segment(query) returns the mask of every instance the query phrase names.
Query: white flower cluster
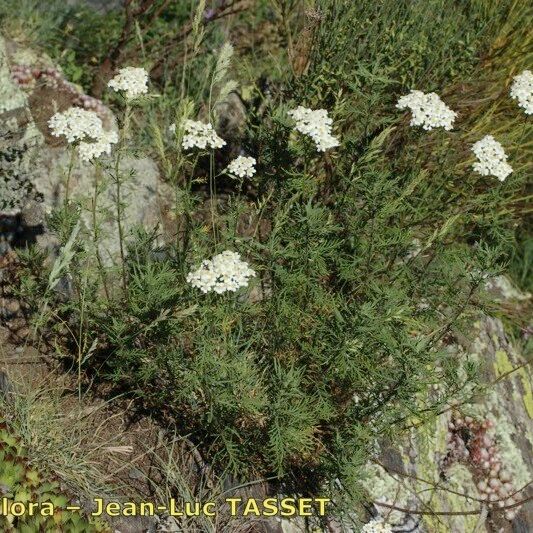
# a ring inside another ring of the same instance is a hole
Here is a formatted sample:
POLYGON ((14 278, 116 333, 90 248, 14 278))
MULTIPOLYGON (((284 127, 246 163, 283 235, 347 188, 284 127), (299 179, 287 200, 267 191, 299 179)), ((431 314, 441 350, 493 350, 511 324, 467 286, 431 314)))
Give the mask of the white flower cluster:
POLYGON ((295 129, 301 133, 310 136, 316 145, 318 151, 323 152, 331 148, 338 146, 339 142, 337 138, 333 136, 331 132, 332 120, 328 115, 327 110, 323 109, 314 110, 299 106, 297 108, 288 112, 289 116, 296 121, 295 129))
POLYGON ((219 294, 228 291, 234 292, 241 287, 247 287, 250 278, 256 274, 246 262, 242 261, 239 254, 235 252, 227 250, 215 256, 210 260, 204 260, 198 269, 189 273, 186 280, 204 293, 213 291, 219 294))
POLYGON ((116 132, 104 130, 102 121, 95 112, 76 107, 71 107, 65 111, 56 113, 49 119, 48 124, 51 131, 52 135, 58 137, 65 136, 69 143, 78 143, 78 152, 81 160, 87 162, 102 155, 103 153, 110 154, 111 150, 111 145, 118 141, 118 136, 116 132))
POLYGON ((206 124, 198 121, 186 120, 184 124, 185 134, 182 141, 182 145, 184 149, 189 149, 195 147, 202 149, 209 148, 222 148, 226 143, 223 139, 218 136, 211 124, 206 124))
POLYGON ((134 67, 126 67, 119 70, 118 74, 107 83, 109 87, 118 92, 124 92, 125 98, 129 100, 134 99, 148 92, 148 73, 144 68, 134 67))
POLYGON ((396 105, 397 108, 402 109, 410 108, 412 115, 410 123, 413 126, 421 126, 426 130, 431 130, 435 128, 442 127, 446 130, 451 130, 457 114, 448 107, 445 104, 436 93, 430 93, 426 94, 418 90, 412 90, 409 94, 401 97, 396 105))
POLYGON ((78 107, 71 107, 65 111, 56 113, 49 119, 48 124, 52 134, 57 137, 64 136, 70 144, 80 140, 86 139, 87 137, 98 138, 103 130, 102 121, 95 112, 86 110, 78 107))
POLYGON ((533 114, 533 73, 529 70, 524 70, 522 73, 514 77, 510 93, 511 97, 517 100, 520 107, 524 108, 526 114, 528 115, 533 114))
POLYGON ((374 519, 363 526, 360 533, 392 533, 392 527, 381 519, 374 519))
POLYGON ((255 165, 257 160, 253 157, 239 156, 231 162, 227 168, 228 172, 242 178, 245 177, 251 178, 256 172, 255 165))
POLYGON ((507 162, 507 157, 501 144, 490 135, 486 135, 482 140, 478 141, 472 146, 472 150, 476 156, 478 160, 473 166, 474 170, 484 176, 491 175, 497 177, 500 181, 504 181, 508 175, 512 173, 512 168, 507 162))
POLYGON ((78 146, 78 152, 81 160, 87 162, 99 157, 104 153, 108 155, 111 153, 111 145, 118 142, 118 134, 114 131, 107 131, 103 130, 101 136, 93 142, 82 141, 78 146))

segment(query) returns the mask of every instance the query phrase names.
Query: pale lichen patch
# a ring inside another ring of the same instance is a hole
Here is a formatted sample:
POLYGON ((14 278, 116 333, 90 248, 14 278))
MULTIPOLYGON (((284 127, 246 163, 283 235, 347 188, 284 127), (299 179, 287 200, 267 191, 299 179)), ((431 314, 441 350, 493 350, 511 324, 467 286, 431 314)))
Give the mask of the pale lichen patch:
POLYGON ((6 112, 25 107, 27 102, 26 96, 16 85, 12 80, 9 65, 4 39, 0 36, 0 113, 6 112))

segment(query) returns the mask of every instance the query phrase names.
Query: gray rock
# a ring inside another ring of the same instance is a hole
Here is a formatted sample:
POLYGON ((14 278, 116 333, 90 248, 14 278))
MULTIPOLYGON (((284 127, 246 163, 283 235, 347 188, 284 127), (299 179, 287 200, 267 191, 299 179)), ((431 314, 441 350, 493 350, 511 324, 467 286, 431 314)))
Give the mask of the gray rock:
POLYGON ((217 104, 215 108, 216 120, 216 130, 226 141, 229 145, 230 151, 237 155, 239 151, 240 143, 242 139, 244 129, 246 121, 246 108, 240 96, 237 93, 233 92, 227 96, 225 100, 217 104))
MULTIPOLYGON (((414 429, 404 442, 396 442, 390 446, 382 446, 378 464, 369 464, 366 469, 367 478, 364 482, 372 500, 392 503, 399 507, 422 510, 429 501, 431 509, 452 514, 437 517, 444 530, 489 532, 494 531, 523 531, 523 524, 533 524, 533 504, 529 501, 521 507, 517 516, 509 521, 502 512, 492 511, 487 515, 452 515, 457 512, 479 508, 479 494, 476 484, 479 480, 479 471, 467 460, 452 463, 444 469, 442 460, 447 454, 446 439, 451 412, 447 411, 433 420, 414 429), (429 490, 430 486, 421 479, 439 486, 439 490, 429 490), (470 495, 474 500, 459 496, 457 492, 470 495)), ((517 345, 510 341, 500 320, 492 317, 482 316, 472 325, 473 338, 460 339, 458 344, 449 348, 457 355, 458 366, 469 360, 480 364, 482 383, 490 384, 485 393, 458 407, 459 412, 479 420, 490 420, 494 423, 493 433, 503 467, 510 472, 515 490, 525 486, 533 476, 533 392, 530 373, 524 356, 517 345)), ((376 505, 374 510, 396 526, 394 531, 437 531, 436 518, 430 515, 410 515, 376 505)), ((518 496, 525 500, 530 493, 526 489, 518 496)), ((519 301, 532 296, 522 294, 515 298, 519 301)))
MULTIPOLYGON (((93 232, 93 218, 92 205, 95 187, 100 188, 96 204, 97 222, 99 226, 100 253, 104 262, 108 263, 118 259, 120 250, 116 214, 116 189, 110 178, 96 167, 81 163, 75 165, 70 176, 69 189, 69 198, 79 202, 82 208, 81 218, 89 235, 93 232)), ((157 225, 160 219, 160 213, 164 202, 166 187, 160 182, 158 169, 154 161, 148 158, 125 157, 120 166, 120 174, 125 177, 121 187, 121 198, 123 206, 122 217, 122 224, 126 234, 138 224, 150 230, 157 225)), ((43 204, 47 212, 61 206, 66 195, 65 169, 68 168, 70 155, 62 148, 50 148, 42 152, 40 162, 32 177, 32 182, 43 197, 43 204)), ((27 210, 35 215, 34 224, 38 219, 38 214, 30 206, 27 210)), ((44 239, 39 240, 45 245, 44 239)))
POLYGON ((11 79, 7 50, 5 42, 0 35, 0 213, 6 215, 15 215, 29 199, 38 200, 38 194, 31 182, 30 173, 32 157, 35 153, 37 147, 41 145, 43 141, 42 136, 33 123, 26 96, 11 79))
MULTIPOLYGON (((24 91, 11 80, 10 60, 26 65, 50 65, 48 58, 41 58, 32 51, 22 49, 0 37, 0 215, 24 227, 14 228, 12 232, 22 242, 35 242, 53 248, 54 242, 46 229, 46 214, 63 204, 66 191, 66 176, 70 161, 70 151, 67 144, 49 134, 47 120, 58 110, 65 109, 73 105, 73 93, 39 85, 24 91)), ((101 167, 111 166, 111 160, 103 160, 100 168, 90 164, 74 163, 69 181, 69 198, 78 201, 81 206, 81 217, 87 237, 93 234, 93 221, 92 200, 98 183, 96 216, 100 237, 100 253, 105 263, 115 262, 119 255, 119 244, 116 217, 115 187, 101 167)), ((170 195, 166 187, 159 178, 158 168, 152 159, 129 156, 123 158, 120 168, 124 181, 121 194, 123 203, 122 224, 126 232, 139 225, 151 230, 159 221, 161 211, 170 195)), ((110 110, 105 109, 103 119, 106 127, 114 127, 114 118, 110 110)))

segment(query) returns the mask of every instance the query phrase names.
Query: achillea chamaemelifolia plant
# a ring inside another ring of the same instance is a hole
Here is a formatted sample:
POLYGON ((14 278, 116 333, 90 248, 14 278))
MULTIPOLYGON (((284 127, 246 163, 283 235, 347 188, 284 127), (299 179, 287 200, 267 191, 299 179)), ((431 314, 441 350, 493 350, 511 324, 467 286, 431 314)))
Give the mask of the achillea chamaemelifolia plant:
POLYGON ((229 173, 242 178, 246 177, 250 178, 253 177, 256 172, 256 159, 252 157, 243 156, 239 156, 228 165, 227 171, 229 173))
POLYGON ((289 116, 296 121, 295 129, 299 132, 310 137, 316 145, 317 151, 322 152, 340 145, 338 139, 332 135, 332 120, 328 115, 327 110, 323 109, 314 110, 300 106, 288 112, 289 116))
POLYGON ((115 91, 123 93, 126 100, 132 100, 148 93, 148 81, 149 77, 147 72, 144 68, 138 67, 126 67, 119 70, 118 74, 108 82, 108 86, 115 91))
POLYGON ((487 135, 482 140, 478 141, 472 146, 472 150, 477 157, 478 161, 473 164, 473 169, 477 172, 484 176, 491 175, 497 177, 500 181, 504 181, 513 171, 512 167, 507 162, 507 156, 501 144, 491 135, 487 135))
POLYGON ((523 108, 525 113, 529 115, 533 114, 533 73, 529 70, 525 70, 513 78, 513 82, 511 86, 510 94, 511 98, 517 100, 519 106, 523 108))
POLYGON ((211 124, 198 121, 186 120, 184 124, 184 129, 185 135, 183 136, 182 145, 184 149, 198 148, 202 149, 211 148, 211 149, 222 148, 226 143, 216 132, 211 124))
MULTIPOLYGON (((271 49, 221 43, 222 31, 206 31, 202 1, 184 46, 160 42, 175 34, 176 17, 184 24, 190 8, 171 6, 152 29, 141 24, 145 61, 153 66, 153 79, 128 80, 122 71, 109 86, 120 135, 111 157, 97 162, 93 189, 85 199, 76 186, 76 198, 51 214, 49 226, 69 260, 57 277, 33 249, 21 255, 20 289, 30 310, 47 301, 46 310, 35 309, 40 330, 70 350, 78 368, 80 388, 93 380, 112 381, 135 396, 163 424, 190 435, 213 475, 227 471, 239 479, 276 479, 275 490, 315 493, 330 497, 343 517, 350 517, 366 491, 364 465, 376 455, 376 442, 403 442, 410 448, 412 426, 422 427, 413 450, 427 449, 425 421, 432 421, 453 402, 467 403, 478 390, 480 362, 453 347, 473 333, 472 320, 485 310, 487 278, 506 272, 527 203, 530 122, 518 106, 528 95, 523 73, 511 88, 510 63, 518 74, 532 64, 522 41, 487 55, 495 42, 532 39, 524 16, 507 32, 508 6, 527 2, 444 2, 440 0, 390 2, 391 9, 376 11, 376 1, 342 2, 325 0, 307 40, 288 54, 280 53, 277 36, 271 49), (144 165, 129 166, 137 157, 153 159, 160 174, 157 190, 148 193, 162 209, 151 209, 145 200, 144 165), (474 142, 491 133, 513 153, 512 185, 495 187, 496 178, 483 178, 472 169, 504 179, 511 170, 503 151, 484 141, 476 145, 478 160, 470 150, 474 142), (158 99, 130 98, 147 90, 157 86, 158 99), (413 91, 431 85, 440 96, 413 91), (69 298, 63 297, 63 277, 68 275, 69 298), (112 243, 113 264, 107 261, 107 242, 112 243)), ((376 506, 371 518, 356 521, 369 533, 406 528, 378 504, 413 506, 415 512, 448 511, 435 497, 442 489, 413 484, 413 491, 429 491, 425 502, 383 501, 390 494, 370 495, 376 506)), ((230 24, 246 23, 244 32, 231 31, 237 41, 263 12, 244 10, 230 24)), ((75 130, 69 131, 75 156, 79 143, 96 139, 75 130)), ((124 58, 141 65, 132 33, 124 58)), ((87 86, 101 79, 90 66, 81 81, 87 86)), ((437 480, 442 470, 435 460, 428 475, 437 480)), ((102 59, 109 55, 109 44, 103 42, 102 59)))
POLYGON ((453 126, 457 114, 448 107, 440 98, 436 93, 424 93, 418 90, 413 90, 408 94, 403 96, 398 100, 396 107, 401 110, 409 108, 412 114, 410 124, 413 126, 421 126, 425 130, 430 130, 441 127, 447 130, 451 130, 453 126))
POLYGON ((226 292, 234 292, 242 287, 246 287, 249 282, 249 278, 255 276, 255 273, 244 260, 242 261, 239 254, 232 251, 227 250, 215 256, 210 260, 204 260, 198 269, 190 272, 187 277, 187 281, 194 287, 199 288, 204 294, 212 291, 218 294, 226 292))
POLYGON ((82 161, 87 162, 99 157, 103 154, 110 154, 111 150, 111 145, 117 143, 118 139, 117 133, 111 130, 107 131, 104 129, 102 121, 95 112, 76 107, 72 107, 63 112, 59 112, 53 115, 47 123, 53 136, 59 137, 64 136, 70 144, 76 144, 79 156, 82 161))

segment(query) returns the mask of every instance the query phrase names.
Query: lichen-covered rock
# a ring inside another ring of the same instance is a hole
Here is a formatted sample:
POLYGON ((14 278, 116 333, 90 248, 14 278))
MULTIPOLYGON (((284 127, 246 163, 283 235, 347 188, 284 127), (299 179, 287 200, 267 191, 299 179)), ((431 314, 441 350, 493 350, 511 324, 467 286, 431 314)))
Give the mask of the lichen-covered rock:
POLYGON ((38 194, 32 184, 30 176, 31 163, 37 147, 42 144, 43 139, 33 122, 29 108, 26 94, 12 81, 5 41, 0 37, 0 213, 7 215, 15 215, 29 199, 38 199, 38 194))
MULTIPOLYGON (((7 225, 22 224, 23 230, 16 228, 13 233, 27 232, 35 240, 46 246, 52 245, 46 226, 46 214, 61 206, 65 199, 67 169, 70 164, 70 149, 63 141, 50 135, 47 124, 50 117, 57 111, 82 103, 94 107, 93 100, 79 92, 72 84, 62 78, 59 70, 50 64, 50 60, 0 38, 0 215, 11 222, 7 225), (21 65, 35 77, 30 84, 25 78, 15 83, 13 79, 13 64, 21 65)), ((68 180, 69 198, 80 203, 82 220, 88 233, 92 233, 95 213, 101 239, 100 250, 103 260, 107 262, 116 260, 119 254, 118 233, 115 212, 115 188, 101 168, 110 165, 109 157, 99 166, 75 162, 68 180), (97 208, 93 211, 96 184, 98 185, 97 208)), ((126 233, 138 224, 152 230, 160 218, 159 214, 170 194, 160 179, 156 164, 150 158, 123 157, 119 170, 124 179, 122 190, 122 223, 126 233)), ((112 111, 99 104, 96 110, 101 115, 106 127, 116 127, 112 111)))
MULTIPOLYGON (((386 506, 374 505, 375 511, 396 527, 395 531, 416 531, 432 533, 468 531, 485 532, 528 531, 533 523, 533 506, 529 501, 517 507, 511 507, 530 496, 528 484, 533 477, 533 402, 532 381, 524 356, 508 338, 501 321, 495 318, 484 316, 475 325, 475 337, 473 341, 464 340, 454 349, 480 364, 485 391, 475 402, 457 405, 430 422, 417 427, 403 443, 382 448, 380 457, 366 468, 365 487, 372 500, 397 508, 410 509, 415 513, 402 512, 386 506), (454 430, 463 444, 462 454, 455 453, 454 430), (500 493, 506 495, 502 500, 500 493)), ((520 294, 520 301, 531 297, 520 294)))
POLYGON ((17 86, 11 78, 10 68, 8 60, 6 45, 4 40, 0 35, 0 113, 4 113, 20 109, 25 107, 27 103, 27 99, 25 95, 17 86))

